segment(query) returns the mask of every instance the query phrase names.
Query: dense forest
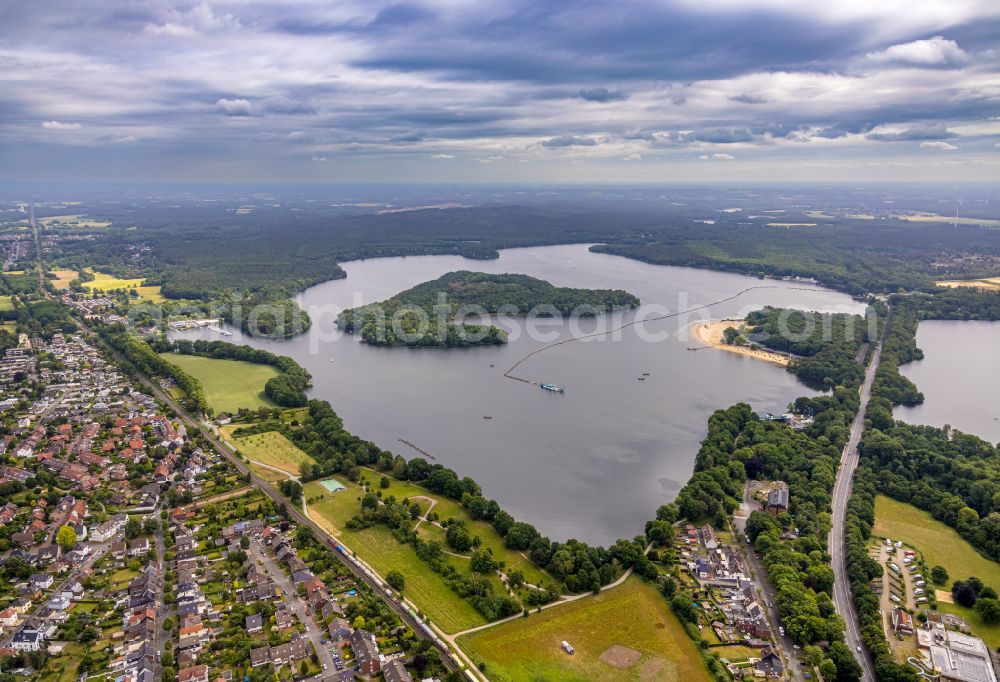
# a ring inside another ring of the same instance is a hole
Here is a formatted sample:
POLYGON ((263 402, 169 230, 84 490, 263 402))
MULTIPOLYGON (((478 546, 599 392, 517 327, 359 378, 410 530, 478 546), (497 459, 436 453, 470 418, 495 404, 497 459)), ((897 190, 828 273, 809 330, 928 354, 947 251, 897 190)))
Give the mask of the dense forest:
POLYGON ((493 344, 506 342, 506 334, 492 325, 472 324, 461 321, 464 315, 474 317, 480 314, 524 315, 533 312, 546 315, 594 314, 605 311, 635 307, 640 301, 634 296, 622 290, 603 290, 557 287, 537 278, 516 274, 489 274, 457 270, 411 288, 383 302, 345 311, 338 317, 338 324, 349 333, 359 332, 365 342, 376 345, 445 346, 493 344))
MULTIPOLYGON (((553 244, 595 244, 593 250, 660 264, 691 266, 759 275, 808 277, 849 294, 933 289, 933 278, 967 278, 1000 275, 1000 230, 971 226, 956 227, 888 218, 868 221, 829 216, 818 229, 779 229, 751 221, 739 214, 720 214, 713 208, 678 206, 583 196, 573 200, 531 201, 522 198, 518 204, 485 203, 442 210, 380 211, 332 207, 321 202, 258 204, 250 213, 237 211, 242 201, 197 202, 181 196, 173 206, 136 200, 94 205, 91 216, 113 222, 94 239, 59 243, 53 258, 62 265, 76 268, 91 265, 120 276, 144 276, 152 284, 162 284, 166 297, 199 300, 226 298, 236 292, 254 303, 282 302, 295 292, 318 282, 346 276, 339 263, 352 259, 419 254, 446 254, 478 259, 497 258, 498 249, 553 244), (710 224, 701 220, 707 211, 714 214, 710 224)), ((293 310, 285 310, 285 323, 269 319, 259 334, 289 335, 293 310)))
POLYGON ((862 345, 868 342, 870 330, 864 316, 843 314, 826 314, 769 307, 750 313, 746 319, 748 328, 745 334, 747 341, 782 352, 799 356, 791 361, 787 369, 808 384, 828 389, 834 386, 857 386, 863 381, 864 369, 857 359, 862 345))

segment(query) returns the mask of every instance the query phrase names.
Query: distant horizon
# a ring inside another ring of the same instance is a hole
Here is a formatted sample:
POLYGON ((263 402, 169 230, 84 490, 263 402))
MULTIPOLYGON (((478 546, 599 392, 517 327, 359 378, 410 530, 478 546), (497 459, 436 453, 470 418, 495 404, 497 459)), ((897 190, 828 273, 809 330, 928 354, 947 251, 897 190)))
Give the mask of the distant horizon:
POLYGON ((630 0, 612 5, 590 0, 564 4, 523 0, 343 0, 337 3, 210 0, 151 0, 124 6, 108 0, 8 3, 0 9, 0 76, 6 88, 0 110, 0 179, 45 181, 297 183, 473 183, 638 184, 782 182, 998 182, 1000 174, 1000 4, 987 0, 847 0, 806 3, 793 0, 630 0))

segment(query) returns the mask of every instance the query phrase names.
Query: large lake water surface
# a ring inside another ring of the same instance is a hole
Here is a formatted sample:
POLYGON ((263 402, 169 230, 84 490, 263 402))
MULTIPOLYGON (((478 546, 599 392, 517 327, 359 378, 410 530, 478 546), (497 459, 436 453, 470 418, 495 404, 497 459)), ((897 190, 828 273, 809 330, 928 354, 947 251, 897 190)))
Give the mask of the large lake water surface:
POLYGON ((589 251, 585 244, 505 250, 496 261, 476 261, 450 256, 384 258, 343 263, 347 278, 325 282, 303 292, 296 300, 312 314, 313 328, 306 334, 284 342, 218 334, 206 329, 172 334, 176 338, 208 338, 248 344, 293 357, 313 375, 312 396, 328 400, 352 432, 408 458, 419 454, 398 440, 405 439, 436 456, 436 461, 479 481, 485 493, 518 518, 530 522, 554 539, 576 538, 601 545, 638 534, 659 505, 672 501, 690 474, 710 413, 743 400, 759 411, 781 412, 798 396, 815 394, 780 367, 718 350, 688 351, 698 344, 684 332, 695 321, 738 317, 766 305, 861 314, 864 306, 845 295, 801 282, 773 281, 699 269, 658 266, 589 251), (763 287, 701 312, 628 328, 615 335, 565 344, 532 357, 517 370, 521 377, 564 386, 565 394, 554 394, 502 376, 522 356, 551 342, 522 334, 504 346, 457 349, 377 349, 336 330, 333 322, 339 309, 382 300, 410 287, 455 270, 529 274, 560 286, 624 289, 638 296, 645 306, 638 311, 610 314, 581 323, 576 330, 556 319, 541 328, 555 340, 656 315, 660 309, 686 310, 731 296, 749 287, 763 287))

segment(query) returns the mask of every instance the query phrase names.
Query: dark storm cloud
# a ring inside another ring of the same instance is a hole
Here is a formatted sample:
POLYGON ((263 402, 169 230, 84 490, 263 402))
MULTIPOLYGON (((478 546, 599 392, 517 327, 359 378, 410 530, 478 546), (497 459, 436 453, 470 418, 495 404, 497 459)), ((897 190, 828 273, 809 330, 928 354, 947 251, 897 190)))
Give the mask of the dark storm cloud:
POLYGON ((869 133, 866 137, 871 140, 887 142, 896 141, 915 141, 944 140, 956 138, 956 134, 946 129, 945 125, 938 123, 929 124, 914 126, 899 132, 889 133, 869 133))
POLYGON ((548 148, 559 148, 580 146, 583 147, 591 147, 597 145, 597 141, 591 138, 569 135, 564 135, 547 140, 542 143, 542 146, 548 148))
POLYGON ((51 0, 45 3, 0 3, 0 72, 9 74, 0 103, 0 152, 45 143, 47 149, 90 145, 94 164, 152 150, 169 150, 172 157, 217 155, 237 164, 256 154, 273 153, 278 163, 253 165, 277 170, 283 159, 334 158, 340 153, 455 158, 448 166, 503 159, 632 158, 689 158, 732 152, 741 163, 748 147, 770 155, 787 150, 826 159, 898 152, 881 142, 944 142, 962 134, 959 154, 994 146, 987 126, 976 141, 968 131, 1000 110, 995 84, 1000 65, 1000 12, 987 0, 968 0, 956 8, 941 0, 888 0, 805 7, 791 0, 582 0, 572 3, 502 0, 455 3, 451 0, 342 0, 334 4, 302 0, 138 0, 128 3, 94 0, 51 0))
POLYGON ((588 101, 604 103, 616 101, 623 101, 628 98, 628 94, 620 89, 611 90, 604 87, 590 88, 581 89, 578 94, 580 98, 588 101))

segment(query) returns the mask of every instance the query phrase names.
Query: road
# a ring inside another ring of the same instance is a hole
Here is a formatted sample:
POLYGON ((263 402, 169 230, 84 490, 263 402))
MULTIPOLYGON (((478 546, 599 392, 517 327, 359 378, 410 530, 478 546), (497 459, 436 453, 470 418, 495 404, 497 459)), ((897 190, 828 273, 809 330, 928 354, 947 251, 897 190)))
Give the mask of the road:
POLYGON ((833 600, 837 612, 845 621, 845 639, 862 666, 862 682, 875 682, 874 663, 860 636, 860 627, 851 592, 847 569, 845 551, 845 520, 848 502, 851 495, 854 473, 858 465, 859 458, 858 447, 864 427, 865 414, 871 395, 872 387, 881 356, 882 344, 880 340, 874 352, 861 387, 859 408, 852 424, 849 438, 844 448, 833 492, 832 507, 832 527, 829 537, 829 552, 835 576, 833 600))
POLYGON ((313 618, 307 606, 298 596, 294 585, 290 579, 256 540, 251 540, 250 547, 250 554, 261 564, 274 580, 285 596, 284 601, 290 606, 306 629, 306 633, 312 643, 324 670, 324 676, 335 671, 334 663, 329 647, 323 644, 324 633, 313 618))
MULTIPOLYGON (((790 679, 797 680, 805 679, 796 654, 795 643, 789 635, 781 636, 779 631, 780 621, 774 589, 769 580, 768 573, 753 548, 744 544, 740 540, 737 544, 753 574, 756 586, 761 598, 760 604, 764 608, 772 630, 772 639, 780 646, 790 679)), ((732 518, 733 527, 741 533, 745 534, 746 522, 753 508, 759 508, 759 504, 752 503, 749 482, 744 487, 744 499, 739 513, 732 518)))

